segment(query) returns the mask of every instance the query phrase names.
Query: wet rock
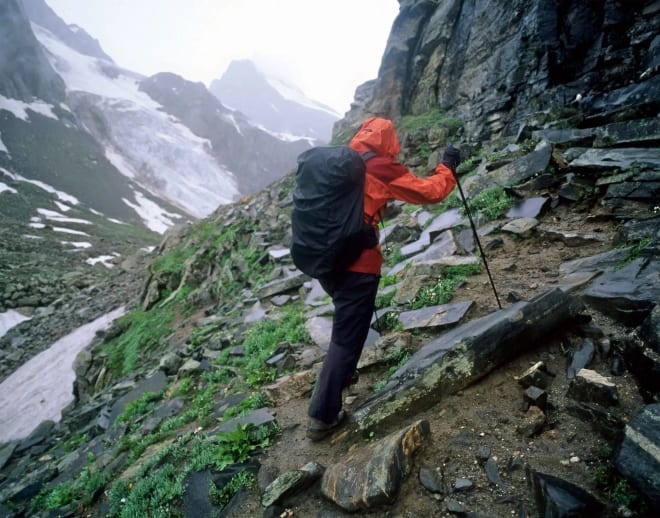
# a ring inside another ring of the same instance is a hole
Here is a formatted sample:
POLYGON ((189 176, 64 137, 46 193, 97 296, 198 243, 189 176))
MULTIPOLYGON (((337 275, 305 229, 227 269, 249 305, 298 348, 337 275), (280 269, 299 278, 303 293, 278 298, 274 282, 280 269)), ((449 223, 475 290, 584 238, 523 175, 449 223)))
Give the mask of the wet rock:
POLYGON ((617 405, 619 401, 618 393, 616 385, 603 376, 592 370, 586 369, 580 369, 577 373, 576 377, 571 381, 567 392, 567 396, 578 401, 585 403, 595 403, 607 407, 617 405))
POLYGON ((368 446, 367 448, 350 453, 336 464, 328 468, 324 474, 321 485, 322 494, 347 511, 352 512, 394 502, 397 497, 402 481, 412 470, 412 456, 421 445, 430 432, 428 421, 419 421, 405 429, 394 433, 368 446))
POLYGON ((437 470, 427 466, 422 466, 419 471, 419 479, 420 483, 424 488, 430 492, 435 494, 439 494, 443 492, 442 481, 441 477, 437 471, 437 470))
POLYGON ((593 361, 595 354, 595 346, 592 340, 588 339, 584 339, 582 345, 578 350, 574 352, 569 366, 567 370, 567 379, 572 380, 580 369, 587 367, 593 361))
POLYGON ((185 377, 192 374, 199 372, 201 369, 201 364, 199 361, 192 359, 187 359, 177 372, 180 377, 185 377))
POLYGON ((548 517, 593 516, 600 516, 604 506, 590 494, 578 486, 559 478, 528 469, 528 479, 534 493, 537 509, 541 516, 548 517))
POLYGON ((457 303, 426 307, 421 309, 401 313, 399 316, 399 321, 402 325, 404 330, 408 330, 420 328, 439 328, 453 325, 461 321, 474 304, 471 300, 457 303))
POLYGON ((621 268, 607 271, 593 281, 584 292, 584 299, 592 306, 603 313, 627 325, 634 326, 639 325, 649 314, 660 298, 660 283, 656 282, 660 272, 660 260, 656 257, 648 257, 640 256, 621 268))
POLYGON ((588 128, 586 129, 551 129, 534 131, 532 134, 535 138, 539 138, 555 145, 559 145, 584 146, 591 147, 593 141, 596 133, 595 129, 588 128))
POLYGON ((450 498, 446 498, 444 501, 445 508, 449 513, 454 514, 463 515, 467 509, 464 504, 454 499, 450 498))
POLYGON ((58 473, 58 469, 49 463, 40 466, 34 471, 22 476, 21 479, 10 483, 4 486, 0 492, 0 502, 6 502, 10 501, 14 504, 18 504, 31 499, 38 494, 42 487, 54 479, 58 473))
POLYGON ((616 169, 625 171, 631 168, 634 163, 645 163, 660 167, 660 152, 655 148, 626 148, 606 149, 590 148, 578 158, 570 162, 571 169, 577 172, 590 172, 616 169))
POLYGON ((12 456, 18 444, 18 441, 12 441, 0 447, 0 470, 8 463, 12 456))
POLYGON ((506 217, 511 219, 522 218, 537 218, 544 214, 544 213, 549 207, 551 199, 547 197, 535 197, 514 202, 514 203, 510 210, 506 213, 506 217))
POLYGON ((491 452, 490 448, 486 446, 480 446, 477 451, 475 455, 476 459, 480 464, 484 464, 490 458, 491 452))
POLYGON ((655 116, 654 118, 640 119, 614 123, 599 127, 596 131, 596 138, 594 142, 594 147, 600 148, 615 144, 618 146, 629 144, 640 144, 644 142, 652 142, 660 140, 660 122, 655 116))
POLYGON ((311 486, 315 482, 323 475, 324 467, 315 462, 310 462, 300 469, 287 472, 277 478, 265 489, 261 499, 263 507, 268 507, 274 504, 283 502, 287 498, 296 494, 311 486))
POLYGON ((643 495, 654 513, 660 513, 660 425, 660 404, 651 404, 646 407, 626 425, 624 436, 613 457, 613 463, 620 472, 635 485, 643 495))
POLYGON ((484 376, 497 366, 522 352, 529 352, 529 346, 554 329, 560 328, 575 320, 584 307, 579 301, 557 290, 551 290, 527 302, 521 302, 469 322, 451 330, 421 347, 403 367, 394 373, 383 391, 355 411, 354 418, 359 430, 367 430, 380 423, 412 414, 437 403, 444 395, 454 393, 484 376))

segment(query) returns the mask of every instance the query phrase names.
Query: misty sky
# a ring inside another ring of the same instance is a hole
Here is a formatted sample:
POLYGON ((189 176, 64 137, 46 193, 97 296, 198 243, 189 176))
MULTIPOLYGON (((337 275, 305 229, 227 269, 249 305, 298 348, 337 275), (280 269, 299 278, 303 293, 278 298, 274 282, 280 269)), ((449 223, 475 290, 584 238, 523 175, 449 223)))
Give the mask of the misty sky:
POLYGON ((348 109, 356 87, 365 81, 377 77, 378 69, 391 27, 400 7, 396 0, 45 0, 65 22, 78 24, 100 42, 104 50, 122 67, 147 75, 159 72, 174 72, 189 80, 209 83, 223 74, 232 59, 253 59, 260 67, 289 81, 300 88, 308 97, 326 104, 343 115, 348 109))

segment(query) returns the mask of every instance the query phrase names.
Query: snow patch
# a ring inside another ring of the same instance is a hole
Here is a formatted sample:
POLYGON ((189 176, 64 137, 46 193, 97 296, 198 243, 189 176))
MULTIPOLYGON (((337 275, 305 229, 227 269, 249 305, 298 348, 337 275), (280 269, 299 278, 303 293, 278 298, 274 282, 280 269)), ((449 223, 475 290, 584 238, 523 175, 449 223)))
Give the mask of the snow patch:
POLYGON ((25 316, 18 312, 14 310, 9 310, 0 314, 0 337, 4 336, 11 328, 26 320, 30 320, 30 317, 25 316))
POLYGON ((59 118, 53 113, 54 106, 39 100, 29 103, 15 99, 8 98, 0 95, 0 110, 6 110, 12 113, 15 117, 24 121, 29 122, 29 117, 28 110, 56 120, 59 118))
POLYGON ((97 331, 107 328, 113 321, 124 314, 125 309, 122 307, 83 326, 53 344, 46 350, 31 359, 20 367, 0 384, 0 443, 26 437, 44 420, 60 421, 61 412, 73 399, 73 384, 75 376, 72 366, 77 354, 91 343, 97 331))
POLYGON ((66 212, 70 210, 72 208, 58 201, 54 201, 54 202, 62 212, 66 212))
POLYGON ((88 242, 79 242, 61 241, 60 243, 65 246, 67 246, 68 245, 78 249, 84 249, 91 248, 92 244, 88 242))
POLYGON ((62 201, 73 205, 77 205, 81 202, 75 197, 66 193, 57 190, 51 186, 41 181, 29 179, 17 174, 12 173, 1 167, 0 168, 0 173, 8 176, 14 180, 26 183, 29 183, 38 187, 47 192, 54 194, 62 201))
POLYGON ((24 234, 21 236, 27 239, 36 240, 44 239, 42 238, 44 237, 28 234, 24 234))
POLYGON ((104 255, 94 258, 90 258, 86 259, 86 263, 93 266, 98 263, 102 264, 104 266, 109 269, 115 268, 113 264, 109 263, 109 261, 114 259, 119 255, 117 254, 113 255, 104 255))
POLYGON ((122 198, 122 201, 137 212, 149 229, 162 234, 170 227, 174 225, 173 219, 180 218, 180 215, 168 212, 157 204, 144 196, 142 193, 135 191, 135 195, 136 203, 133 203, 125 198, 122 198))
POLYGON ((107 218, 108 220, 109 221, 113 223, 122 225, 126 225, 127 223, 124 222, 113 218, 107 218))
POLYGON ((89 236, 90 235, 86 233, 81 231, 70 229, 62 227, 53 227, 53 231, 63 233, 67 233, 77 235, 85 236, 89 236))
POLYGON ((10 156, 9 152, 7 148, 2 140, 1 135, 2 135, 0 131, 0 152, 3 152, 10 156))
POLYGON ((1 182, 0 183, 0 193, 7 191, 10 193, 17 194, 17 192, 16 190, 1 182))
POLYGON ((280 93, 279 94, 286 99, 315 110, 325 112, 337 118, 341 118, 340 114, 339 114, 329 107, 310 99, 300 90, 277 79, 270 77, 266 77, 267 82, 280 93))
POLYGON ((47 226, 45 224, 41 223, 31 223, 30 222, 29 227, 36 229, 43 229, 47 226))
POLYGON ((85 219, 74 218, 70 218, 63 215, 55 211, 47 210, 49 209, 38 208, 37 212, 48 219, 62 223, 74 223, 90 225, 93 223, 85 219))

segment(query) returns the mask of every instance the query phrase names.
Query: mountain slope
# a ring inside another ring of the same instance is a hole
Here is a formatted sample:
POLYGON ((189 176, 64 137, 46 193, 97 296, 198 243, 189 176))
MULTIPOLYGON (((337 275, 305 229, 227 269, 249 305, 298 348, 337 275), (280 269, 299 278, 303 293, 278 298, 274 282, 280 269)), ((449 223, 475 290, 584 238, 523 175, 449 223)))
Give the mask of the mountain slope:
POLYGON ((209 89, 222 103, 246 114, 251 120, 272 132, 287 135, 311 138, 323 142, 329 142, 334 122, 340 118, 332 109, 309 99, 300 91, 280 81, 268 77, 260 71, 254 63, 248 60, 232 61, 222 77, 212 82, 209 89))

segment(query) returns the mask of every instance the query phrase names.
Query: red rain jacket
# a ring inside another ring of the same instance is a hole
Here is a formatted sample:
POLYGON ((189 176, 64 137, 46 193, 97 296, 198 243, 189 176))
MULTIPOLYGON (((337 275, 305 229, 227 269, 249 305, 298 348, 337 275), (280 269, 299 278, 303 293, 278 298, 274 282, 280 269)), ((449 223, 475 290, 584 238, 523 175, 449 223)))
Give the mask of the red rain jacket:
MULTIPOLYGON (((450 169, 442 164, 437 166, 433 175, 427 178, 416 177, 407 167, 395 161, 401 148, 392 122, 386 119, 374 117, 366 120, 348 145, 359 153, 374 152, 378 155, 366 161, 365 197, 364 201, 365 221, 372 221, 376 226, 388 201, 399 200, 415 204, 430 204, 439 202, 449 195, 457 184, 450 169)), ((349 271, 374 274, 380 274, 383 258, 380 245, 370 249, 365 249, 356 262, 348 268, 349 271)))

